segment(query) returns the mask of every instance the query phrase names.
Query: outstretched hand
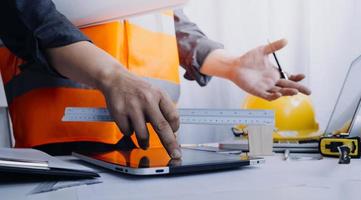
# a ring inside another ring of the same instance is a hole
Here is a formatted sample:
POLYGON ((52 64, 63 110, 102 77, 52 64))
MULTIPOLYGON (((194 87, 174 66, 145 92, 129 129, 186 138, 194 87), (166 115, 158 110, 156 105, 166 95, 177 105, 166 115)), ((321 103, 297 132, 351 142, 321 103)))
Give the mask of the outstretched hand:
POLYGON ((284 79, 280 79, 280 73, 276 67, 270 62, 269 55, 281 49, 287 45, 287 41, 283 39, 266 45, 258 47, 249 51, 245 54, 239 57, 239 62, 237 66, 232 68, 229 78, 232 81, 238 86, 250 94, 269 100, 274 100, 282 96, 290 96, 298 94, 300 92, 308 95, 312 92, 308 88, 299 83, 299 82, 305 78, 304 74, 290 75, 288 80, 284 79))

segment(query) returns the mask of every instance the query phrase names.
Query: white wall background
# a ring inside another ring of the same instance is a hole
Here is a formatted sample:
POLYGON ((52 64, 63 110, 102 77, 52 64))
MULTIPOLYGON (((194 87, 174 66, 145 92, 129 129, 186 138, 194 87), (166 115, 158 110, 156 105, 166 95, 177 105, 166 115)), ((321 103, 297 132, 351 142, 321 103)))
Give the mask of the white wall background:
MULTIPOLYGON (((361 54, 361 0, 355 0, 230 0, 191 0, 184 10, 190 19, 198 24, 209 37, 224 44, 230 52, 240 55, 250 49, 267 42, 267 39, 274 40, 280 38, 287 38, 290 44, 278 53, 281 64, 286 71, 306 73, 307 79, 303 82, 313 90, 312 98, 321 127, 325 127, 335 102, 348 68, 352 60, 361 54)), ((239 108, 245 93, 228 81, 214 78, 207 87, 201 88, 194 82, 190 82, 184 79, 182 81, 182 93, 178 107, 189 108, 195 107, 202 108, 239 108)), ((180 139, 182 143, 195 142, 210 142, 230 137, 229 128, 211 127, 213 128, 198 127, 196 131, 194 126, 182 126, 180 139)), ((181 74, 185 73, 181 69, 181 74)))

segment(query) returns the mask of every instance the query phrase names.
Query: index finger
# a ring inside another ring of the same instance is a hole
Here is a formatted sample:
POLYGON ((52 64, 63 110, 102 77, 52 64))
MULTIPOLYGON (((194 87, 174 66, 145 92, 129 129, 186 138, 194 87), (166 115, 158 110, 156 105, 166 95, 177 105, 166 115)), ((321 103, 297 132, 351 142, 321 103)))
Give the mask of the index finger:
POLYGON ((175 132, 179 129, 180 124, 180 120, 179 115, 177 111, 176 106, 167 94, 167 93, 162 92, 160 101, 159 106, 162 113, 165 118, 169 123, 174 133, 175 132))
POLYGON ((164 117, 159 108, 160 107, 149 107, 147 110, 147 115, 148 119, 152 125, 158 136, 165 149, 166 149, 171 158, 176 159, 182 158, 181 157, 181 152, 175 135, 169 123, 164 117))
POLYGON ((267 54, 267 55, 277 51, 281 49, 286 46, 288 42, 287 41, 286 39, 281 39, 279 40, 278 40, 269 44, 264 47, 264 53, 267 54))

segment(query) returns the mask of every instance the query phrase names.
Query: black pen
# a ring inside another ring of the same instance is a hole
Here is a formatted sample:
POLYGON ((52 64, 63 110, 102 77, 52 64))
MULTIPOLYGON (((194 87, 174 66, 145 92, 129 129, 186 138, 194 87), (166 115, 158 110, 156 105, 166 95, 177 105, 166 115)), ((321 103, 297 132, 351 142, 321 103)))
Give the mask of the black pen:
MULTIPOLYGON (((275 60, 277 64, 281 79, 285 79, 288 80, 288 78, 287 74, 283 71, 281 66, 276 55, 275 51, 272 52, 274 53, 272 53, 275 60)), ((271 45, 272 51, 273 49, 273 45, 272 47, 271 43, 268 44, 271 45)))

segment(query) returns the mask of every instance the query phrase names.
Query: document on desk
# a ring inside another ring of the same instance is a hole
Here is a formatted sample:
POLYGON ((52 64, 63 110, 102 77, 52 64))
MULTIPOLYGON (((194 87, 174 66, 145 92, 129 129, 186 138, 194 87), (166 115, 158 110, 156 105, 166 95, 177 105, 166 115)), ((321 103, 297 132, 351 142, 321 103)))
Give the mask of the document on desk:
POLYGON ((64 176, 81 177, 96 177, 99 175, 92 170, 86 167, 63 161, 49 155, 40 151, 33 149, 24 149, 4 148, 0 148, 0 172, 11 173, 33 174, 54 175, 64 176))

